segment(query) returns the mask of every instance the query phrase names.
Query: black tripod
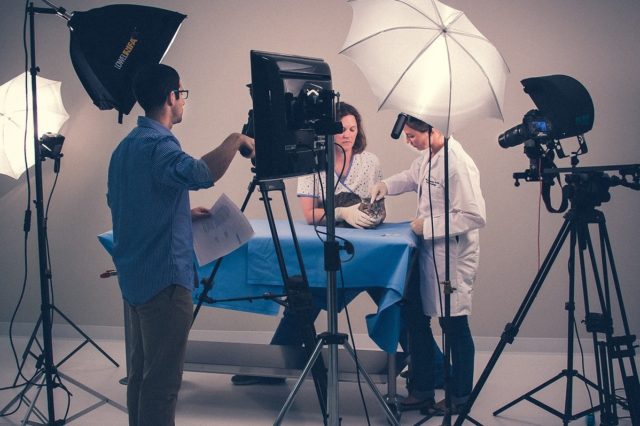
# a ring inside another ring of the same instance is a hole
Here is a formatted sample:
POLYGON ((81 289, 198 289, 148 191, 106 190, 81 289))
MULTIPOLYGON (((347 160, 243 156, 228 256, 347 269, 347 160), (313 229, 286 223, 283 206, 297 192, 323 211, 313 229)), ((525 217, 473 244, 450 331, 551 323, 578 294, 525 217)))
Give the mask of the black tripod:
MULTIPOLYGON (((65 390, 71 395, 62 382, 62 378, 98 398, 99 402, 65 419, 68 422, 106 403, 126 412, 126 408, 114 402, 83 384, 58 371, 58 367, 65 362, 89 342, 116 366, 119 364, 103 350, 52 303, 51 296, 51 285, 52 275, 48 265, 49 254, 43 202, 42 163, 46 157, 54 159, 58 168, 61 155, 58 151, 55 157, 46 153, 38 136, 37 85, 36 80, 39 69, 36 64, 35 41, 35 14, 61 14, 60 10, 53 8, 35 8, 32 2, 27 8, 29 19, 30 51, 30 66, 32 97, 36 196, 34 203, 36 207, 41 303, 41 312, 23 355, 14 383, 16 387, 20 377, 24 377, 22 371, 29 356, 33 357, 36 361, 37 372, 30 378, 22 391, 0 411, 1 415, 11 411, 14 404, 26 402, 28 409, 21 424, 26 424, 32 413, 36 415, 43 424, 57 425, 64 421, 55 419, 54 388, 60 388, 65 390), (54 312, 58 314, 78 332, 86 339, 58 363, 54 365, 52 329, 54 312), (46 389, 47 405, 47 413, 42 412, 35 405, 42 389, 46 389), (35 386, 37 390, 34 398, 30 398, 26 395, 35 386), (42 331, 42 345, 37 337, 38 330, 42 331), (38 346, 39 352, 32 349, 34 342, 38 346)), ((27 210, 25 221, 25 232, 29 231, 31 210, 27 210)))
MULTIPOLYGON (((298 333, 308 358, 312 357, 314 348, 317 340, 315 327, 310 314, 312 307, 312 300, 302 256, 286 194, 284 182, 280 179, 274 180, 260 180, 254 176, 240 210, 244 211, 255 189, 259 187, 264 205, 285 290, 286 301, 282 302, 276 299, 282 295, 267 295, 251 297, 236 298, 235 300, 270 299, 287 307, 299 326, 298 333), (276 191, 281 193, 300 270, 300 275, 290 276, 287 269, 270 201, 269 192, 276 191)), ((311 369, 315 387, 323 418, 326 419, 327 372, 322 357, 314 358, 311 369)), ((219 268, 223 258, 219 258, 208 279, 203 280, 204 288, 199 297, 198 303, 194 313, 194 321, 203 302, 211 303, 216 301, 207 296, 213 285, 213 279, 219 268)), ((232 298, 225 301, 232 301, 232 298)))
MULTIPOLYGON (((326 412, 323 408, 325 424, 336 426, 340 424, 339 405, 338 346, 342 346, 351 358, 359 373, 364 378, 386 415, 388 422, 393 425, 399 425, 396 415, 389 406, 366 371, 358 361, 357 355, 349 343, 347 334, 338 332, 337 309, 337 295, 336 275, 340 268, 340 244, 336 241, 335 226, 335 180, 334 171, 335 157, 332 135, 338 133, 329 129, 333 123, 329 120, 329 125, 325 130, 325 139, 329 141, 327 149, 325 209, 326 217, 327 237, 324 243, 324 266, 327 273, 327 316, 328 330, 320 334, 315 347, 299 378, 276 419, 273 425, 280 425, 293 402, 298 391, 307 375, 322 357, 322 350, 324 346, 328 346, 329 363, 328 374, 328 384, 326 404, 326 412)), ((332 120, 335 115, 335 110, 332 115, 332 120)))
POLYGON ((570 236, 570 252, 568 268, 569 278, 569 299, 565 306, 567 313, 567 367, 554 377, 497 410, 493 413, 494 417, 523 400, 528 401, 561 419, 564 424, 600 410, 602 425, 618 425, 617 407, 620 403, 616 398, 613 370, 614 359, 618 361, 627 399, 626 407, 630 412, 633 425, 640 424, 640 388, 637 369, 634 358, 635 353, 634 346, 635 336, 631 335, 607 230, 604 214, 595 207, 609 200, 608 187, 621 182, 613 184, 601 175, 567 175, 568 191, 571 208, 565 216, 564 222, 513 321, 506 325, 500 341, 472 392, 467 403, 454 425, 462 425, 506 345, 513 342, 526 315, 543 284, 545 279, 566 239, 570 236), (574 353, 575 305, 576 247, 578 251, 579 268, 585 311, 586 330, 592 334, 596 363, 597 383, 592 382, 574 369, 573 359, 574 353), (562 412, 540 401, 533 396, 537 392, 566 377, 566 386, 564 408, 562 412), (572 407, 574 379, 582 381, 587 389, 591 388, 598 392, 598 404, 575 414, 572 407), (588 254, 600 312, 591 312, 587 281, 587 262, 585 258, 585 250, 588 254), (624 331, 622 336, 613 336, 613 310, 609 274, 609 269, 624 331), (598 227, 600 254, 601 276, 589 229, 592 224, 598 227))

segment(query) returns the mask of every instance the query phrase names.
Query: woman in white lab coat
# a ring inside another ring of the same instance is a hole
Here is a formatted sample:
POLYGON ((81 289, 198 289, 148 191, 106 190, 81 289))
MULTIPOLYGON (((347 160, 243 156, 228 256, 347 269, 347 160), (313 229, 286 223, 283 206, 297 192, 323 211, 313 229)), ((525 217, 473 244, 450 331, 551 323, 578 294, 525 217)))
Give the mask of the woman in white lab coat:
MULTIPOLYGON (((411 191, 416 192, 418 205, 416 217, 411 223, 412 230, 420 237, 420 297, 424 318, 412 325, 423 324, 415 332, 431 334, 430 318, 437 316, 451 346, 452 356, 452 405, 454 413, 465 403, 472 389, 473 381, 474 348, 467 317, 471 312, 472 291, 479 260, 479 248, 478 229, 484 227, 486 217, 484 200, 481 192, 478 169, 459 143, 451 137, 448 141, 449 158, 450 280, 453 291, 451 295, 451 316, 448 320, 444 317, 444 299, 443 286, 439 284, 445 280, 444 196, 444 134, 422 121, 410 116, 404 128, 407 143, 424 153, 411 164, 409 169, 396 174, 375 185, 371 190, 372 201, 388 195, 396 195, 411 191)), ((403 405, 410 407, 421 407, 423 412, 440 413, 444 407, 443 400, 435 405, 432 367, 433 363, 433 348, 426 347, 410 348, 412 360, 413 390, 403 405)))

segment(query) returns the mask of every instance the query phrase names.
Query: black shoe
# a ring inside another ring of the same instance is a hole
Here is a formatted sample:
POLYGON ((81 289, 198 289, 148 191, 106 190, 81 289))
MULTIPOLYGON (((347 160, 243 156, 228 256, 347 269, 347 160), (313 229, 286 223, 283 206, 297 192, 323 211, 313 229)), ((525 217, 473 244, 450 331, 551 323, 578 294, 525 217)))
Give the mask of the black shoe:
POLYGON ((238 375, 240 374, 231 376, 231 383, 238 386, 255 385, 275 385, 284 384, 286 380, 285 378, 275 377, 253 376, 249 375, 238 375))

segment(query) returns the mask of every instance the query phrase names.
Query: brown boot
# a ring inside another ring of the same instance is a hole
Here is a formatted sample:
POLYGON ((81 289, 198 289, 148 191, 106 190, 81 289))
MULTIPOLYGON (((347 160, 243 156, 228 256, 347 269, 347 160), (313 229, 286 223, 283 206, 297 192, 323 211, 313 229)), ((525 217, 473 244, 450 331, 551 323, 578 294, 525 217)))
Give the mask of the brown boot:
MULTIPOLYGON (((434 404, 430 411, 425 410, 421 410, 421 414, 429 414, 437 416, 443 416, 445 412, 446 408, 445 400, 444 399, 434 404)), ((456 404, 452 402, 451 404, 451 408, 450 415, 458 415, 463 409, 465 404, 456 404)))
POLYGON ((400 410, 403 411, 421 410, 427 408, 431 408, 435 405, 435 401, 433 397, 423 398, 419 398, 414 396, 410 394, 409 396, 400 402, 400 410))

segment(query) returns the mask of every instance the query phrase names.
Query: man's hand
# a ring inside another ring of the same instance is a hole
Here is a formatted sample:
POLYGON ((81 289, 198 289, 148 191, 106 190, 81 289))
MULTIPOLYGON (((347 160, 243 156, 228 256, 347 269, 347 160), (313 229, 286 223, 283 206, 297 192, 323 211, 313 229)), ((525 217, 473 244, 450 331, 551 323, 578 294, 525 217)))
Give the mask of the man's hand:
POLYGON ((196 207, 191 209, 191 217, 192 221, 200 218, 205 217, 210 215, 210 212, 207 208, 203 207, 196 207))
POLYGON ((371 203, 380 200, 386 196, 388 192, 388 188, 384 182, 378 182, 372 187, 370 191, 371 199, 371 203))
POLYGON ((341 207, 335 208, 335 215, 336 221, 344 221, 348 223, 352 226, 356 228, 368 228, 376 226, 376 221, 368 215, 358 209, 359 205, 355 203, 355 205, 348 207, 341 207))
POLYGON ((424 218, 416 218, 418 219, 414 219, 411 223, 411 228, 414 233, 419 236, 422 236, 424 233, 423 229, 424 225, 424 218))

